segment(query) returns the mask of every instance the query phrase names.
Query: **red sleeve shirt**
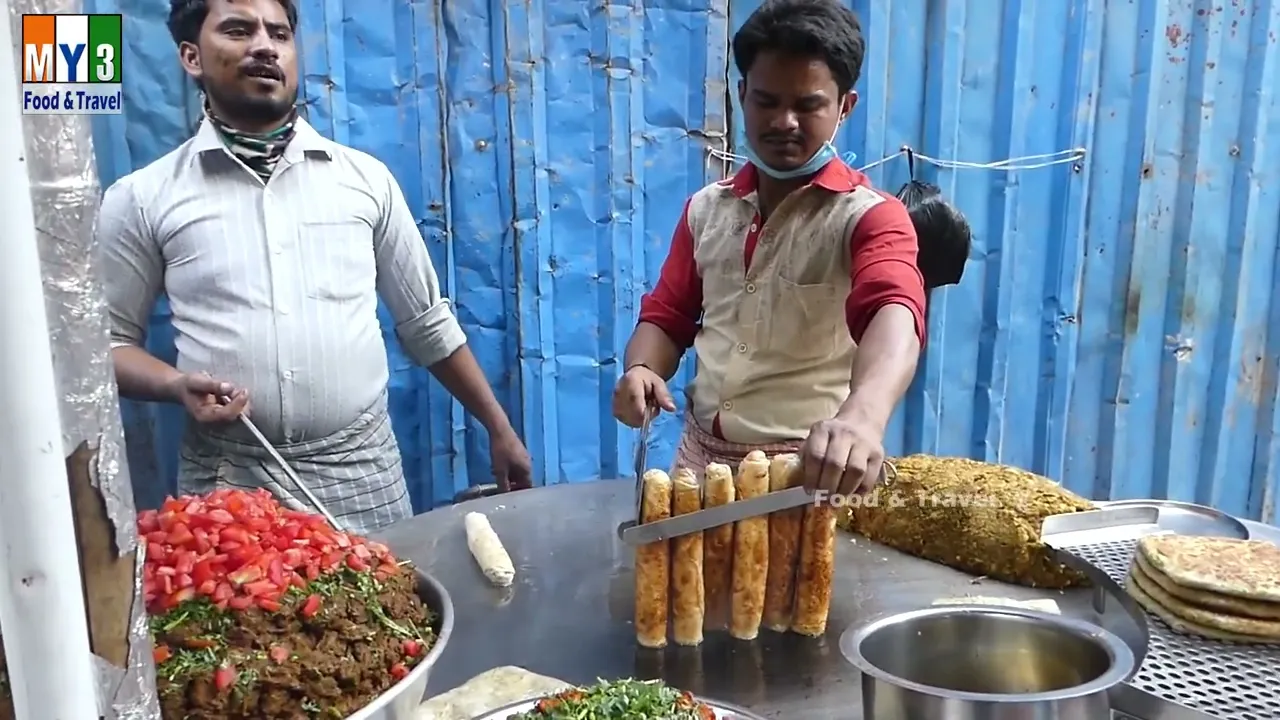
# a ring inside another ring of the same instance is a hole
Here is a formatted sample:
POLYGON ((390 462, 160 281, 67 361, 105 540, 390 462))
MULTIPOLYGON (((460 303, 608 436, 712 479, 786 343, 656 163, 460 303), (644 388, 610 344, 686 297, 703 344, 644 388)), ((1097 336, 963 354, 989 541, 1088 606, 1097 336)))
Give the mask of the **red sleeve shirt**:
MULTIPOLYGON (((846 320, 851 337, 858 343, 877 311, 889 305, 898 303, 909 309, 914 317, 916 333, 922 348, 926 340, 924 283, 916 262, 918 247, 917 237, 905 207, 893 197, 886 196, 886 201, 868 210, 857 224, 850 238, 851 262, 851 290, 845 304, 846 320)), ((671 246, 654 289, 642 297, 639 320, 659 326, 683 351, 692 346, 700 327, 703 296, 702 282, 694 255, 694 239, 688 221, 688 202, 673 233, 671 246)), ((813 183, 834 192, 848 192, 858 185, 870 186, 864 175, 835 160, 816 176, 813 183)), ((755 168, 748 164, 733 180, 735 191, 752 192, 756 183, 755 168)), ((759 233, 748 233, 744 243, 744 266, 749 267, 759 233)))
POLYGON ((662 329, 683 352, 692 346, 699 330, 703 307, 703 286, 694 255, 694 239, 688 220, 689 204, 687 200, 673 234, 671 247, 662 267, 659 278, 652 291, 642 297, 638 321, 651 323, 662 329))

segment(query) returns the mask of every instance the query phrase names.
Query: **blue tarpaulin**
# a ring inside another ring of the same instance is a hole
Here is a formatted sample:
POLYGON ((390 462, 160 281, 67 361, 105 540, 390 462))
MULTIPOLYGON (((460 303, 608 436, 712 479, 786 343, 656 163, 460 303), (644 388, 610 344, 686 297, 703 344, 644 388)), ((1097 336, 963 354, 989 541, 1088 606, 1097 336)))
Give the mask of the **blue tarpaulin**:
MULTIPOLYGON (((868 164, 908 144, 929 156, 976 164, 1084 147, 1078 162, 1016 172, 976 167, 926 169, 972 221, 977 235, 964 282, 935 294, 927 356, 888 437, 889 450, 962 455, 1029 467, 1093 497, 1168 497, 1211 503, 1243 516, 1273 518, 1280 452, 1276 378, 1280 373, 1280 303, 1275 302, 1280 138, 1276 96, 1280 4, 1214 8, 1179 2, 855 1, 869 41, 860 104, 838 139, 868 164)), ((641 293, 654 282, 685 196, 727 170, 707 149, 734 147, 735 80, 728 38, 758 0, 484 1, 306 0, 300 4, 304 111, 322 133, 382 158, 399 179, 481 364, 529 446, 539 484, 627 475, 635 436, 610 418, 610 396, 641 293)), ((125 115, 99 119, 94 134, 104 184, 153 160, 191 135, 199 102, 181 74, 164 24, 169 4, 158 0, 89 0, 89 10, 125 14, 125 115)), ((410 367, 390 333, 393 416, 417 508, 429 508, 488 476, 485 432, 422 370, 410 367)), ((176 409, 127 407, 130 458, 143 504, 170 488, 180 418, 176 409)), ((668 462, 680 425, 667 416, 657 424, 651 460, 668 462)), ((906 179, 905 163, 895 159, 869 172, 878 185, 894 191, 906 179)), ((162 303, 153 322, 151 346, 163 357, 173 349, 162 303)))

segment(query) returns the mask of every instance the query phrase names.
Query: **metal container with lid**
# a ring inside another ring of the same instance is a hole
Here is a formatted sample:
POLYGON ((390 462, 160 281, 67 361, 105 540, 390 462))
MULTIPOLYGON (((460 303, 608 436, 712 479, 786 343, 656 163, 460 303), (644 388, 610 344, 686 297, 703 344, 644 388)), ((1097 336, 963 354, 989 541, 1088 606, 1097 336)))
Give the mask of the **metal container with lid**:
POLYGON ((861 673, 865 720, 1094 720, 1110 717, 1109 689, 1127 680, 1135 670, 1134 654, 1117 636, 1085 621, 1014 607, 960 605, 927 608, 889 616, 845 632, 840 643, 843 654, 861 673))

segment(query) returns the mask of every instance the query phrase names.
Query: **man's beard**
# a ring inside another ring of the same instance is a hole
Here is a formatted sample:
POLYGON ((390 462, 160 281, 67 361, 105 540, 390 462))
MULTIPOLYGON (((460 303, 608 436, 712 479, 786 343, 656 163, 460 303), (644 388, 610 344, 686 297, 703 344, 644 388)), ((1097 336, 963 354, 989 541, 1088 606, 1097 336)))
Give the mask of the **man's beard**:
POLYGON ((212 86, 206 85, 205 92, 211 102, 223 116, 219 119, 233 126, 240 122, 255 125, 265 125, 285 120, 293 112, 297 97, 296 89, 287 97, 278 99, 267 97, 254 97, 242 95, 223 94, 212 86))

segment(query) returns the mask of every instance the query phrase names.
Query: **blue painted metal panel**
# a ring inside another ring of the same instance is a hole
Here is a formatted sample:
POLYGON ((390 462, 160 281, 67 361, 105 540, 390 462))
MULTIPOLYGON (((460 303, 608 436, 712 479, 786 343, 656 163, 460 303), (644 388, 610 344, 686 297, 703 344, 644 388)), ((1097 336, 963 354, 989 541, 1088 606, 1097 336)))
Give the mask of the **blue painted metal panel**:
MULTIPOLYGON (((976 239, 964 283, 935 294, 928 353, 890 432, 890 449, 961 455, 1027 466, 1095 497, 1165 496, 1211 503, 1241 515, 1272 519, 1280 473, 1280 302, 1276 302, 1280 148, 1276 92, 1280 2, 1222 6, 1191 0, 958 1, 853 0, 869 41, 860 104, 838 140, 869 163, 908 144, 933 157, 982 162, 1086 146, 1083 162, 1015 173, 926 168, 975 225, 976 239)), ((531 449, 538 483, 626 475, 635 437, 610 419, 610 396, 641 293, 655 280, 685 196, 723 171, 705 148, 731 146, 736 85, 727 40, 760 0, 628 0, 621 2, 462 0, 303 0, 301 41, 307 114, 322 133, 381 157, 398 177, 482 367, 531 449)), ((198 101, 173 60, 162 0, 90 0, 90 9, 124 12, 127 114, 97 120, 95 136, 104 184, 153 159, 188 137, 198 101)), ((419 510, 488 475, 486 435, 424 370, 411 368, 390 334, 393 418, 419 510)), ((135 476, 171 477, 179 416, 173 409, 126 407, 135 476)), ((661 420, 649 455, 657 465, 671 458, 679 418, 661 420)), ((874 181, 892 191, 907 179, 905 163, 895 160, 869 172, 874 181)), ((151 342, 160 354, 172 352, 162 303, 151 342)), ((163 483, 139 491, 151 500, 163 483)))
MULTIPOLYGON (((710 122, 724 123, 720 102, 707 109, 703 87, 722 87, 726 12, 709 13, 706 2, 594 3, 535 0, 505 5, 513 97, 515 240, 519 268, 520 350, 524 428, 540 477, 549 483, 626 475, 634 448, 634 434, 620 429, 610 412, 610 398, 641 295, 655 279, 684 199, 706 182, 703 147, 695 138, 710 122)), ((651 457, 660 464, 670 459, 680 427, 672 417, 656 423, 651 457)))
MULTIPOLYGON (((931 344, 919 375, 890 431, 890 449, 961 455, 1030 467, 1094 497, 1169 497, 1210 503, 1243 516, 1273 518, 1277 480, 1276 401, 1280 340, 1276 302, 1277 204, 1269 182, 1280 151, 1275 97, 1279 6, 1269 2, 1225 7, 1187 0, 1075 0, 1069 3, 856 0, 869 45, 858 111, 840 139, 870 162, 908 144, 931 156, 981 163, 1078 147, 1090 149, 1085 162, 1008 174, 977 170, 938 170, 932 175, 975 225, 975 244, 964 283, 936 294, 930 324, 931 344)), ((871 171, 872 179, 892 190, 906 179, 902 162, 871 171)), ((758 0, 734 0, 730 17, 735 28, 759 5, 758 0)))
POLYGON ((1105 16, 1089 16, 1089 23, 1102 21, 1096 124, 1085 231, 1080 359, 1068 420, 1067 484, 1115 497, 1153 495, 1211 502, 1231 512, 1274 519, 1273 494, 1278 475, 1271 450, 1280 334, 1274 320, 1275 265, 1278 233, 1274 191, 1265 189, 1277 160, 1275 87, 1276 37, 1280 8, 1270 3, 1222 8, 1188 2, 1107 3, 1105 16))
MULTIPOLYGON (((639 299, 656 275, 682 199, 704 183, 702 150, 688 132, 702 130, 708 111, 701 92, 723 76, 725 11, 709 24, 705 3, 670 4, 647 11, 639 2, 586 5, 562 2, 510 4, 493 0, 460 0, 446 4, 400 0, 303 0, 300 4, 301 93, 307 117, 325 136, 371 153, 386 162, 400 183, 480 364, 534 456, 537 483, 618 476, 619 458, 631 456, 634 438, 611 420, 609 397, 639 299), (665 37, 658 49, 649 42, 659 32, 665 37), (651 168, 660 181, 645 181, 651 168)), ((103 186, 174 148, 194 132, 199 96, 180 71, 164 24, 169 4, 160 0, 89 0, 89 11, 124 13, 128 110, 124 116, 97 118, 95 134, 103 186)), ((446 501, 465 486, 489 479, 487 434, 425 371, 411 367, 382 314, 391 367, 391 408, 416 508, 424 509, 446 501)), ((143 504, 155 504, 172 488, 183 418, 177 409, 124 403, 131 459, 143 504)), ((175 356, 167 305, 160 301, 148 345, 162 359, 175 356)), ((679 426, 663 421, 654 436, 655 458, 671 455, 679 426)), ((723 125, 723 106, 717 99, 709 114, 723 125)))

